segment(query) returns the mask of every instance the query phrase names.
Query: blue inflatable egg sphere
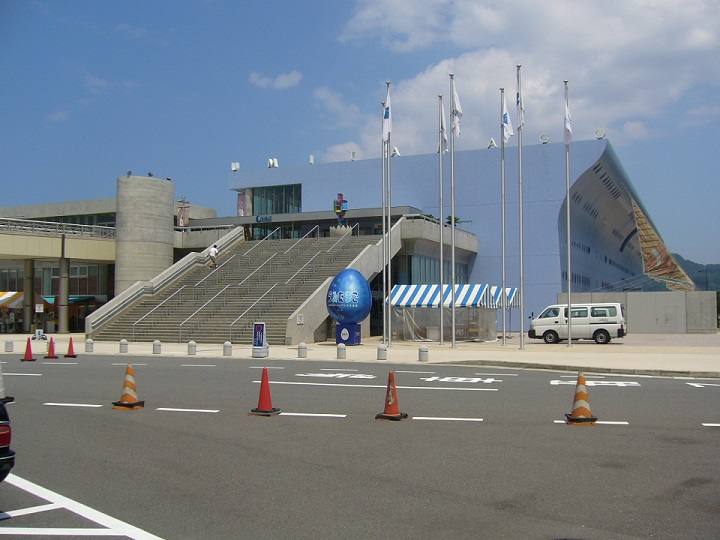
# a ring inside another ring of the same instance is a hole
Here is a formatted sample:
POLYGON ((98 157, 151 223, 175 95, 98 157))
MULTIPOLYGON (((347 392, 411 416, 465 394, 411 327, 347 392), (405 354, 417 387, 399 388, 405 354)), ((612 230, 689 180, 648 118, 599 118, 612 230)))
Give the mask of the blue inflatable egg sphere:
POLYGON ((329 315, 337 322, 347 324, 358 323, 365 319, 370 312, 372 301, 370 287, 367 281, 359 271, 352 269, 345 269, 334 278, 329 287, 326 302, 329 315))

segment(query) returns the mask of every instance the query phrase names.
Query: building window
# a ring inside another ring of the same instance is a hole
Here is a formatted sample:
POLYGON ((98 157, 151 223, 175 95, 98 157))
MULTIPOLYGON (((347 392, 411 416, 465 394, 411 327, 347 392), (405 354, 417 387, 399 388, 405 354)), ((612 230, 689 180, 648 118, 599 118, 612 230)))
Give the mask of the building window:
POLYGON ((262 187, 256 187, 252 189, 253 197, 253 215, 263 215, 276 214, 299 213, 302 211, 301 197, 301 184, 293 184, 289 185, 262 187))

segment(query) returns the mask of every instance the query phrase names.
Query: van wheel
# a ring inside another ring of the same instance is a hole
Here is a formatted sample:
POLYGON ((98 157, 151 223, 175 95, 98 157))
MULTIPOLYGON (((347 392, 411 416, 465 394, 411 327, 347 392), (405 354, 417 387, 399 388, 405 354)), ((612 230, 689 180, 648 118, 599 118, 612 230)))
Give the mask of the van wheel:
POLYGON ((553 331, 548 331, 543 334, 543 339, 545 343, 552 344, 557 343, 559 342, 559 338, 557 333, 553 331))
POLYGON ((595 333, 594 338, 594 340, 599 344, 605 344, 610 342, 611 340, 609 333, 605 330, 599 330, 595 333))

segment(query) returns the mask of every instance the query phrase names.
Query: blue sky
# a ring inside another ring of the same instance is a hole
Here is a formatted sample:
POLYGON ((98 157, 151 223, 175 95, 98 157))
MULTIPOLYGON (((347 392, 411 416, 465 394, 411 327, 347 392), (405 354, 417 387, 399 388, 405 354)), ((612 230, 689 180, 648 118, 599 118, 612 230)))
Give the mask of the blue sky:
POLYGON ((306 164, 311 153, 318 162, 370 158, 379 156, 380 102, 385 98, 385 80, 392 81, 393 143, 404 155, 434 152, 437 145, 437 94, 449 95, 449 72, 454 72, 464 115, 456 150, 486 147, 491 136, 499 142, 499 87, 505 87, 512 102, 517 64, 522 64, 523 96, 526 110, 525 145, 536 143, 541 132, 562 141, 564 79, 568 79, 575 140, 592 139, 597 128, 604 129, 670 250, 699 263, 720 263, 718 148, 720 141, 720 3, 715 0, 607 0, 603 2, 512 0, 502 3, 479 0, 277 0, 154 0, 111 2, 88 0, 0 0, 0 156, 2 183, 0 206, 114 197, 116 178, 129 170, 174 179, 177 199, 184 194, 193 203, 218 209, 219 215, 233 215, 236 195, 228 189, 231 162, 240 162, 242 169, 265 168, 271 156, 282 166, 306 164))

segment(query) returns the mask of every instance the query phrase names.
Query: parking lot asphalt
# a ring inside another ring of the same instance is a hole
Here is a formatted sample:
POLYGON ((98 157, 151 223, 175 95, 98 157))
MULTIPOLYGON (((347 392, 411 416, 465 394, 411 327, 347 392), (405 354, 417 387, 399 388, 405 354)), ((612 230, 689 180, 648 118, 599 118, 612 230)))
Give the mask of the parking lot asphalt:
MULTIPOLYGON (((54 353, 61 359, 69 351, 70 337, 73 343, 73 351, 80 357, 85 353, 114 355, 130 359, 134 356, 193 356, 207 358, 225 357, 239 359, 285 360, 299 358, 327 361, 338 360, 367 362, 491 365, 533 369, 543 369, 660 376, 683 376, 701 378, 720 378, 720 334, 632 334, 620 339, 613 339, 609 344, 599 345, 591 341, 574 341, 570 346, 565 342, 550 344, 526 338, 521 346, 520 335, 507 333, 504 342, 500 334, 496 341, 474 342, 457 341, 454 347, 448 339, 442 345, 437 342, 393 341, 384 344, 381 337, 374 336, 363 339, 361 344, 353 346, 339 346, 333 341, 306 344, 306 350, 297 345, 269 345, 266 352, 249 344, 220 344, 163 342, 161 338, 153 342, 112 342, 87 340, 84 334, 52 334, 54 353)), ((15 358, 21 360, 28 354, 27 341, 30 335, 8 334, 4 336, 4 347, 0 357, 5 363, 15 358)), ((31 356, 41 360, 48 354, 49 340, 30 340, 31 356)))

